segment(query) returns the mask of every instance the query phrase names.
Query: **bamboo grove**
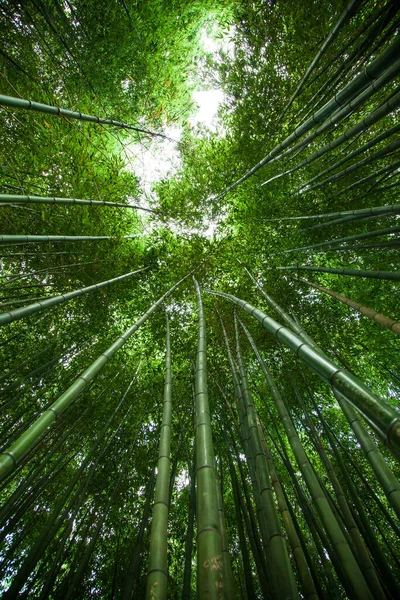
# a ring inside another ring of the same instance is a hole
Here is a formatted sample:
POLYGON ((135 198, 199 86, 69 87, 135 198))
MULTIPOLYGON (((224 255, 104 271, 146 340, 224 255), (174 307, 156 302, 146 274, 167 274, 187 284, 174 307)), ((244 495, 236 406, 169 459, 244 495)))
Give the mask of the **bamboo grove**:
POLYGON ((1 4, 0 167, 0 406, 0 549, 2 598, 115 598, 316 599, 394 600, 400 596, 400 456, 399 277, 400 69, 399 6, 395 1, 267 2, 161 0, 53 1, 33 0, 1 4), (194 98, 199 91, 219 90, 224 98, 213 126, 196 125, 194 98), (178 165, 151 179, 152 166, 171 162, 178 155, 178 165))

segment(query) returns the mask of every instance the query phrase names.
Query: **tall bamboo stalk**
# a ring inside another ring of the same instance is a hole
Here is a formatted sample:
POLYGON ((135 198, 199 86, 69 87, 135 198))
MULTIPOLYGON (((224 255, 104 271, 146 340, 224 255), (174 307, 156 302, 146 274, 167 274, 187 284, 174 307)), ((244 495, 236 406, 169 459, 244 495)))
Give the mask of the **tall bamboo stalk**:
POLYGON ((369 308, 364 305, 354 301, 330 289, 324 287, 319 284, 313 283, 306 279, 300 279, 305 283, 313 288, 318 290, 332 297, 342 303, 354 309, 368 318, 377 322, 383 327, 387 328, 400 335, 400 322, 395 321, 369 308))
POLYGON ((351 550, 343 534, 323 491, 301 442, 283 399, 258 350, 247 328, 242 324, 244 330, 252 347, 262 371, 266 379, 281 421, 284 427, 291 447, 299 468, 310 492, 313 502, 338 557, 348 585, 355 598, 363 600, 372 596, 351 550))
POLYGON ((391 470, 359 416, 356 410, 345 402, 341 393, 334 389, 334 394, 359 442, 364 453, 385 493, 389 503, 394 510, 400 520, 400 483, 391 470))
POLYGON ((344 243, 351 242, 362 239, 367 239, 375 237, 379 237, 384 235, 388 235, 400 232, 400 226, 395 226, 397 227, 383 228, 381 229, 353 235, 326 241, 318 243, 308 246, 291 249, 283 251, 282 254, 296 252, 329 246, 344 243))
POLYGON ((327 37, 311 63, 298 86, 285 107, 278 120, 280 122, 292 104, 295 98, 299 96, 311 74, 314 70, 321 58, 340 31, 344 25, 353 15, 357 10, 360 4, 360 0, 350 0, 341 14, 338 20, 330 31, 327 37))
POLYGON ((306 271, 327 273, 364 278, 395 281, 400 281, 400 271, 378 271, 366 270, 339 268, 298 265, 291 265, 287 266, 275 267, 281 270, 287 270, 306 271))
POLYGON ((0 326, 8 324, 12 322, 29 316, 35 313, 52 307, 58 304, 66 302, 74 298, 79 297, 87 293, 90 293, 120 282, 125 280, 149 268, 150 267, 145 267, 118 277, 60 295, 42 299, 38 302, 33 303, 29 305, 11 310, 7 312, 0 314, 0 326))
POLYGON ((55 242, 72 242, 89 241, 110 240, 133 239, 137 237, 142 237, 147 234, 141 233, 137 233, 137 234, 121 236, 112 236, 108 235, 100 236, 85 236, 57 235, 0 235, 0 244, 11 244, 32 243, 55 242))
POLYGON ((166 139, 171 139, 162 134, 154 132, 110 119, 106 119, 95 116, 85 114, 80 112, 52 106, 24 99, 0 95, 0 105, 13 108, 30 110, 47 114, 79 120, 104 125, 108 125, 127 130, 130 130, 142 133, 155 137, 160 137, 166 139))
MULTIPOLYGON (((216 197, 219 198, 231 191, 248 179, 264 166, 269 163, 275 158, 282 155, 281 153, 318 123, 327 119, 330 115, 336 111, 338 106, 343 106, 350 100, 356 96, 372 81, 378 79, 387 68, 397 59, 400 48, 400 39, 395 39, 392 43, 357 76, 348 84, 301 126, 297 128, 282 142, 277 146, 264 158, 239 179, 228 187, 216 197)), ((298 146, 290 148, 290 152, 294 151, 298 146)), ((304 145, 309 143, 308 138, 304 145)))
POLYGON ((235 314, 236 346, 240 380, 244 402, 246 428, 257 479, 260 498, 267 520, 269 537, 267 551, 267 559, 269 560, 275 591, 278 598, 298 598, 298 593, 286 545, 286 540, 283 536, 274 501, 270 474, 267 459, 264 452, 257 420, 257 415, 248 382, 241 351, 239 333, 235 314))
POLYGON ((163 414, 159 446, 159 455, 157 469, 157 474, 151 530, 149 558, 148 563, 147 586, 146 596, 148 600, 167 599, 168 566, 167 561, 167 533, 169 504, 170 448, 172 417, 172 381, 171 356, 170 331, 168 313, 166 313, 166 367, 164 389, 163 414))
POLYGON ((58 197, 30 196, 32 195, 18 195, 0 194, 0 206, 11 204, 40 204, 63 205, 75 205, 82 206, 86 205, 91 206, 103 206, 123 208, 134 209, 157 214, 159 211, 127 203, 122 203, 88 199, 82 199, 58 197))
POLYGON ((197 487, 196 502, 198 558, 197 563, 197 588, 199 598, 219 599, 224 597, 225 583, 223 579, 222 546, 219 524, 218 505, 216 490, 215 460, 214 456, 207 383, 207 366, 205 322, 201 294, 198 282, 194 280, 198 302, 199 320, 199 333, 196 366, 195 388, 196 400, 195 438, 196 450, 196 473, 197 487))

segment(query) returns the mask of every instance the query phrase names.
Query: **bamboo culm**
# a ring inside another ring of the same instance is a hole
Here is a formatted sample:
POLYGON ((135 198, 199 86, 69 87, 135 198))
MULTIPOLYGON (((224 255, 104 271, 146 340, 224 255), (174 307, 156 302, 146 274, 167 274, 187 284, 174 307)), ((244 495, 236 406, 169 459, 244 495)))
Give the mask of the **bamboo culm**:
POLYGON ((138 273, 142 272, 149 267, 147 267, 125 274, 121 276, 83 288, 69 292, 56 296, 46 298, 35 303, 0 314, 0 326, 8 324, 12 322, 26 317, 32 314, 52 307, 58 304, 66 302, 74 298, 96 291, 127 279, 138 273))
POLYGON ((133 209, 157 214, 158 211, 136 205, 107 201, 83 199, 56 197, 33 196, 27 195, 14 195, 0 194, 0 206, 5 205, 9 205, 10 203, 19 204, 40 204, 63 205, 75 205, 82 206, 86 205, 93 206, 103 206, 133 209))
POLYGON ((360 303, 354 301, 338 293, 333 290, 329 289, 305 279, 301 279, 302 282, 313 288, 325 293, 342 303, 354 309, 368 318, 377 322, 383 327, 389 329, 395 333, 400 335, 400 323, 381 314, 371 309, 360 303))
POLYGON ((151 530, 148 565, 146 597, 150 600, 157 599, 167 599, 168 566, 167 561, 167 533, 169 506, 170 452, 172 413, 172 381, 170 331, 168 313, 166 313, 166 359, 164 389, 163 413, 159 446, 159 452, 155 493, 151 530))
POLYGON ((106 119, 95 116, 89 115, 79 112, 52 106, 24 99, 0 95, 0 105, 14 108, 30 110, 47 114, 74 119, 104 125, 108 125, 122 129, 131 130, 155 137, 160 137, 164 139, 171 139, 162 134, 154 132, 110 119, 106 119))
MULTIPOLYGON (((397 39, 375 59, 356 77, 348 84, 301 126, 297 128, 282 142, 277 146, 264 158, 238 180, 229 186, 216 197, 218 199, 235 188, 248 179, 264 166, 270 162, 293 143, 301 137, 315 125, 327 118, 331 114, 336 111, 337 107, 343 105, 365 88, 371 81, 380 77, 385 68, 388 68, 398 57, 400 46, 400 39, 397 39)), ((290 152, 294 151, 295 147, 293 147, 290 152)))
POLYGON ((224 595, 225 583, 223 579, 222 550, 221 535, 219 529, 218 504, 216 490, 216 477, 211 425, 211 418, 208 398, 206 341, 205 322, 200 289, 196 280, 195 283, 199 315, 199 332, 196 365, 195 388, 195 436, 196 458, 196 475, 197 487, 196 492, 197 548, 198 553, 197 566, 197 592, 200 598, 208 598, 217 600, 224 595))
POLYGON ((304 450, 284 401, 257 348, 246 327, 242 324, 244 330, 252 347, 262 371, 266 379, 281 421, 284 427, 291 447, 299 468, 309 489, 314 504, 341 564, 348 586, 356 598, 362 600, 373 597, 370 592, 353 554, 342 533, 339 525, 325 497, 323 489, 317 479, 307 455, 304 450))

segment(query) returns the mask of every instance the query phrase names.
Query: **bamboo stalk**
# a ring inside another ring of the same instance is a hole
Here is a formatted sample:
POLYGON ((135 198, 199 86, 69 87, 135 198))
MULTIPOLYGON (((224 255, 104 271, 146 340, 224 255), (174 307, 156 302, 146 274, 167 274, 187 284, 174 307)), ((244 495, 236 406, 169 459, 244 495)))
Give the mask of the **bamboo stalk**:
POLYGON ((163 413, 159 446, 159 452, 154 504, 151 528, 150 546, 148 563, 146 596, 148 600, 167 599, 168 566, 167 561, 167 535, 169 504, 170 451, 172 416, 172 381, 170 331, 168 313, 166 313, 166 360, 164 390, 163 413))
MULTIPOLYGON (((370 62, 368 66, 329 101, 301 126, 297 128, 282 142, 272 150, 269 154, 253 167, 243 176, 220 193, 216 199, 220 198, 248 179, 264 166, 272 161, 274 158, 282 156, 280 153, 301 137, 315 125, 329 117, 338 107, 346 104, 350 99, 355 97, 362 90, 372 81, 378 79, 387 68, 397 59, 400 48, 400 39, 395 39, 390 46, 383 51, 377 58, 370 62)), ((298 148, 295 146, 290 149, 291 152, 298 148)))
POLYGON ((242 324, 244 330, 255 354, 260 367, 266 379, 273 399, 297 463, 312 497, 313 503, 319 515, 334 549, 337 554, 347 582, 355 598, 362 600, 373 597, 368 587, 359 567, 324 494, 323 488, 317 478, 307 455, 303 447, 285 403, 252 338, 246 327, 242 324))
POLYGON ((195 442, 196 446, 196 478, 197 482, 196 501, 197 533, 197 548, 198 552, 197 569, 197 592, 200 598, 208 598, 217 600, 222 596, 224 597, 225 583, 223 579, 222 544, 219 526, 215 465, 207 384, 207 363, 205 322, 200 289, 196 280, 194 280, 198 300, 199 322, 199 332, 196 365, 195 390, 196 398, 195 442))
POLYGON ((310 266, 290 265, 292 266, 276 267, 277 269, 288 270, 307 271, 329 273, 348 276, 386 280, 400 281, 400 272, 394 271, 380 271, 362 270, 338 268, 310 266))
POLYGON ((398 233, 400 230, 400 226, 394 227, 384 228, 376 230, 335 239, 326 241, 309 246, 286 250, 281 252, 280 254, 285 254, 289 253, 296 252, 329 246, 337 244, 351 242, 362 239, 369 239, 375 237, 379 237, 385 235, 390 235, 394 233, 398 233))
POLYGON ((52 106, 36 102, 29 100, 2 95, 0 95, 0 105, 13 108, 30 110, 47 114, 68 118, 104 125, 108 125, 119 128, 138 132, 155 137, 171 140, 166 136, 165 135, 131 125, 109 119, 101 118, 97 116, 88 115, 80 112, 52 106))
POLYGON ((327 49, 341 30, 343 26, 354 14, 358 9, 361 3, 360 0, 350 0, 341 14, 338 20, 330 31, 327 37, 311 63, 298 86, 278 119, 278 123, 280 122, 292 104, 295 98, 299 96, 311 74, 327 49))
POLYGON ((147 234, 141 233, 123 236, 112 236, 108 235, 102 236, 81 236, 59 235, 0 235, 0 244, 9 244, 32 243, 55 242, 77 242, 82 241, 105 240, 114 240, 131 239, 144 236, 147 234))
POLYGON ((400 322, 395 321, 369 308, 364 305, 354 301, 330 289, 325 288, 319 284, 313 283, 306 279, 301 279, 299 280, 314 288, 332 297, 342 303, 354 309, 368 318, 377 322, 383 327, 389 329, 395 333, 400 335, 400 322))
POLYGON ((66 302, 72 299, 104 288, 127 279, 138 273, 142 272, 150 267, 146 267, 109 280, 63 294, 56 296, 45 298, 39 301, 23 307, 14 309, 10 311, 0 314, 0 326, 8 324, 15 321, 29 316, 37 312, 48 309, 58 304, 66 302))
POLYGON ((31 203, 36 204, 67 205, 75 205, 82 206, 86 205, 91 206, 103 206, 123 208, 134 209, 157 214, 159 211, 130 204, 106 201, 87 199, 82 199, 58 197, 31 196, 29 195, 16 195, 0 194, 0 206, 10 204, 8 203, 27 204, 31 203))
POLYGON ((383 399, 373 392, 357 377, 345 369, 339 367, 325 355, 321 349, 308 346, 301 338, 281 325, 261 311, 248 303, 230 294, 209 290, 204 291, 228 299, 243 309, 257 320, 284 345, 289 348, 322 379, 328 383, 334 391, 340 392, 348 403, 357 408, 379 436, 388 446, 397 458, 396 454, 400 449, 400 420, 398 412, 383 399))

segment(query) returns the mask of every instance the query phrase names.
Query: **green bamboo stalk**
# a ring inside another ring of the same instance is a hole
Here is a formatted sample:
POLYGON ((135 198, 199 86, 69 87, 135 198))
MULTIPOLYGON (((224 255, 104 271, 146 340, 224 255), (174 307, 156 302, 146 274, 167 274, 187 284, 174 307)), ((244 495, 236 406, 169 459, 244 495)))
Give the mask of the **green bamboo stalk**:
POLYGON ((26 454, 36 445, 56 419, 60 417, 71 404, 96 376, 102 368, 117 352, 131 335, 136 332, 139 328, 175 290, 179 286, 194 272, 192 271, 173 286, 158 300, 123 334, 84 371, 75 381, 26 431, 8 448, 0 454, 0 481, 4 479, 21 461, 26 454))
POLYGON ((167 599, 168 566, 167 561, 167 533, 169 506, 170 447, 172 418, 172 382, 171 359, 170 331, 168 313, 166 313, 166 367, 164 391, 163 414, 159 446, 159 455, 157 469, 157 474, 151 531, 148 565, 146 597, 148 600, 167 599))
POLYGON ((400 421, 398 412, 383 399, 373 392, 357 377, 345 369, 339 367, 325 355, 321 349, 308 346, 301 338, 281 325, 261 311, 248 303, 230 294, 209 290, 205 290, 209 293, 228 299, 242 308, 257 320, 285 346, 289 348, 322 379, 331 385, 333 390, 340 392, 349 403, 358 409, 363 416, 394 453, 400 449, 400 421))
POLYGON ((300 95, 308 79, 323 55, 340 31, 344 25, 354 14, 358 9, 360 5, 360 0, 350 0, 341 14, 338 20, 327 36, 318 52, 309 66, 300 83, 291 97, 284 109, 278 120, 278 124, 280 122, 292 104, 295 98, 300 95))
POLYGON ((191 600, 191 584, 192 562, 193 540, 194 521, 196 493, 195 482, 195 459, 194 457, 193 464, 191 471, 190 482, 189 504, 188 509, 188 524, 185 545, 185 560, 184 575, 182 591, 182 600, 191 600))
MULTIPOLYGON (((349 73, 351 68, 356 65, 357 61, 362 58, 365 65, 365 60, 375 53, 381 48, 386 41, 386 36, 381 37, 379 41, 374 45, 376 39, 391 21, 397 12, 395 7, 382 6, 377 12, 373 14, 367 19, 363 19, 362 25, 353 36, 347 39, 344 47, 330 60, 331 64, 340 59, 339 67, 336 70, 319 88, 312 98, 300 109, 296 118, 317 98, 321 99, 311 107, 303 120, 304 121, 308 116, 336 85, 340 77, 349 73), (348 50, 358 39, 366 31, 368 32, 349 54, 348 50)), ((326 71, 320 71, 311 81, 309 85, 315 82, 326 71)))
POLYGON ((18 204, 30 204, 28 203, 39 204, 66 205, 75 205, 104 206, 134 209, 157 214, 159 211, 141 207, 141 206, 115 202, 87 199, 82 199, 58 197, 48 197, 24 195, 16 195, 0 194, 0 206, 7 205, 11 203, 18 204))
POLYGON ((229 469, 235 506, 236 517, 238 528, 238 532, 240 544, 246 590, 248 600, 251 600, 256 597, 254 587, 249 555, 247 547, 247 542, 245 537, 239 497, 240 493, 236 472, 232 458, 232 453, 225 432, 224 432, 226 451, 228 459, 229 469))
POLYGON ((272 456, 269 449, 260 423, 257 416, 257 421, 263 448, 268 464, 272 482, 277 499, 279 509, 288 537, 290 545, 297 567, 299 576, 303 591, 304 597, 308 599, 318 600, 317 591, 304 554, 303 549, 296 531, 287 503, 286 498, 283 491, 283 487, 276 472, 272 456))
POLYGON ((16 98, 3 95, 0 95, 0 105, 13 108, 30 110, 47 114, 79 120, 104 125, 108 125, 119 128, 138 132, 155 137, 160 137, 164 139, 172 139, 162 134, 154 132, 110 119, 101 118, 96 116, 88 115, 80 112, 52 106, 20 98, 16 98))
POLYGON ((354 235, 338 238, 318 243, 308 246, 291 249, 284 251, 280 252, 280 254, 285 254, 295 252, 300 252, 306 250, 311 250, 328 246, 344 243, 351 242, 362 239, 369 239, 375 237, 379 237, 384 235, 388 235, 400 232, 400 226, 385 228, 354 235))
POLYGON ((332 195, 323 200, 327 203, 336 198, 344 193, 347 193, 360 186, 371 181, 376 182, 382 175, 387 175, 397 170, 400 166, 400 159, 386 166, 381 168, 365 177, 351 184, 332 195))
POLYGON ((330 289, 328 289, 318 284, 311 282, 306 279, 301 279, 299 280, 314 288, 332 297, 342 303, 354 309, 366 317, 379 323, 381 326, 389 329, 395 333, 400 335, 400 322, 397 322, 369 308, 364 305, 354 301, 330 289))
MULTIPOLYGON (((87 455, 70 481, 69 484, 51 512, 40 533, 13 579, 11 585, 3 597, 8 600, 18 596, 29 575, 34 569, 37 563, 43 555, 44 551, 56 534, 62 521, 66 518, 74 502, 73 493, 74 487, 79 486, 74 498, 80 500, 74 504, 80 506, 81 502, 85 496, 90 482, 96 470, 97 465, 115 435, 111 435, 94 462, 92 462, 93 455, 96 449, 105 438, 110 425, 126 396, 125 394, 102 430, 101 433, 92 445, 87 455), (84 478, 81 483, 80 481, 84 474, 84 478), (87 474, 84 473, 87 467, 87 474)), ((73 512, 72 517, 77 516, 73 512)))
POLYGON ((300 189, 307 188, 316 180, 332 171, 337 169, 350 160, 358 156, 378 144, 382 141, 394 135, 400 131, 400 125, 395 125, 353 151, 341 159, 332 164, 313 177, 300 187, 302 188, 300 189))
POLYGON ((23 307, 14 309, 0 314, 0 326, 2 326, 23 318, 27 317, 37 312, 48 309, 58 304, 66 302, 74 298, 96 291, 127 279, 138 273, 142 272, 150 267, 145 267, 118 277, 60 295, 51 297, 44 298, 39 301, 23 307))
POLYGON ((335 174, 311 186, 307 186, 306 188, 302 188, 302 193, 309 193, 309 192, 320 188, 328 183, 333 183, 343 178, 366 165, 372 162, 374 162, 387 155, 392 153, 400 147, 400 137, 391 142, 384 148, 358 162, 357 162, 335 174))
MULTIPOLYGON (((375 59, 357 76, 302 125, 294 130, 286 139, 273 149, 270 153, 235 182, 229 186, 218 195, 216 199, 220 198, 248 179, 264 166, 272 161, 272 159, 281 155, 280 153, 301 137, 315 125, 324 120, 336 110, 338 106, 345 105, 350 99, 355 97, 372 81, 380 77, 384 71, 398 58, 400 47, 400 39, 397 38, 375 59)), ((296 145, 290 151, 295 151, 296 145)))
MULTIPOLYGON (((325 421, 325 428, 328 429, 330 434, 345 456, 348 463, 352 468, 369 494, 371 499, 373 500, 379 509, 381 514, 396 537, 400 537, 400 528, 392 517, 391 514, 373 488, 368 480, 364 475, 357 463, 354 460, 348 448, 346 448, 332 429, 325 421)), ((395 554, 393 557, 400 569, 400 561, 395 554)), ((393 554, 392 550, 388 546, 389 551, 393 554)), ((371 514, 372 516, 372 511, 370 509, 371 514)), ((320 415, 322 420, 322 415, 320 415)))
POLYGON ((338 268, 310 266, 290 265, 292 266, 278 267, 275 269, 286 270, 307 271, 329 273, 348 276, 386 280, 400 281, 400 272, 394 271, 380 271, 362 270, 338 268))
POLYGON ((334 394, 359 442, 364 453, 378 480, 384 491, 389 503, 394 510, 400 520, 400 483, 394 475, 385 460, 365 426, 362 422, 356 410, 345 402, 341 393, 334 389, 334 394))
MULTIPOLYGON (((265 581, 262 585, 266 584, 266 592, 270 584, 272 587, 276 586, 273 576, 273 560, 266 560, 266 555, 268 552, 268 545, 270 536, 265 508, 261 498, 260 487, 255 468, 253 447, 250 443, 250 438, 248 428, 248 421, 246 417, 246 411, 242 388, 230 347, 226 330, 221 315, 217 312, 220 320, 232 376, 240 421, 240 427, 232 414, 232 419, 237 429, 245 455, 250 476, 262 541, 262 547, 257 544, 257 549, 253 549, 254 558, 257 562, 257 555, 263 567, 265 562, 265 581)), ((235 444, 233 437, 232 442, 236 450, 238 464, 241 474, 242 484, 245 491, 247 507, 248 507, 250 519, 252 516, 250 499, 246 492, 247 488, 238 453, 235 444)), ((258 541, 258 536, 256 533, 256 526, 253 519, 252 526, 256 545, 258 541)), ((231 413, 233 412, 228 402, 226 402, 231 413)))
POLYGON ((298 389, 292 377, 290 376, 292 386, 296 396, 305 416, 312 435, 315 447, 323 463, 335 493, 343 522, 350 536, 356 552, 356 557, 362 572, 375 598, 385 600, 385 595, 383 591, 367 549, 358 527, 354 519, 343 489, 339 481, 332 463, 326 452, 320 436, 315 428, 314 423, 303 402, 298 389))
POLYGON ((242 324, 244 330, 256 356, 258 362, 267 382, 281 421, 283 425, 295 458, 309 490, 315 507, 320 517, 329 538, 339 558, 347 583, 355 597, 364 600, 372 597, 367 585, 353 554, 345 538, 323 491, 301 442, 283 399, 258 350, 247 328, 242 324))
POLYGON ((370 520, 366 514, 358 492, 349 473, 326 423, 319 409, 317 408, 320 421, 321 422, 335 456, 336 461, 338 465, 353 503, 358 513, 360 522, 364 530, 364 536, 377 567, 381 574, 381 578, 386 588, 388 588, 393 599, 394 600, 400 595, 400 587, 393 574, 374 532, 371 527, 370 520))
POLYGON ((130 561, 126 569, 126 573, 121 592, 121 600, 133 600, 137 583, 138 572, 140 567, 143 542, 146 528, 148 524, 149 517, 151 509, 151 501, 153 497, 156 476, 155 469, 153 469, 148 483, 146 489, 146 499, 140 524, 131 553, 130 561))
POLYGON ((315 513, 311 510, 310 503, 298 480, 289 458, 287 450, 279 431, 275 424, 275 429, 280 445, 280 449, 269 432, 267 432, 287 471, 293 484, 298 503, 306 522, 316 549, 323 567, 322 572, 327 578, 329 586, 329 597, 333 597, 337 600, 342 597, 332 571, 333 566, 340 581, 344 584, 342 574, 335 550, 331 546, 330 542, 320 524, 315 513))
POLYGON ((247 431, 256 474, 261 502, 267 519, 269 536, 267 550, 267 558, 270 563, 270 569, 272 576, 273 587, 278 598, 298 598, 298 592, 287 549, 285 539, 282 532, 273 496, 271 479, 267 460, 263 450, 261 438, 257 420, 257 415, 248 382, 240 346, 239 331, 237 325, 237 319, 235 313, 236 345, 240 380, 244 402, 247 431))
POLYGON ((381 218, 385 216, 390 216, 400 213, 400 205, 391 205, 393 206, 379 207, 375 209, 363 209, 352 211, 353 214, 310 227, 301 230, 304 231, 314 231, 335 225, 339 225, 351 222, 372 219, 381 218))
MULTIPOLYGON (((400 204, 394 204, 396 205, 391 205, 346 211, 339 211, 331 213, 325 213, 314 215, 308 215, 267 219, 264 222, 288 221, 297 220, 311 220, 334 217, 370 216, 388 213, 397 214, 398 210, 400 213, 400 204)), ((393 187, 393 184, 385 188, 378 188, 378 190, 383 189, 385 190, 393 187)), ((308 232, 313 228, 307 228, 308 232)), ((320 227, 320 225, 316 225, 315 228, 320 227)), ((398 182, 395 186, 400 185, 398 182)), ((377 193, 375 189, 373 193, 377 193)))
POLYGON ((55 242, 74 242, 96 240, 114 240, 131 239, 144 236, 147 234, 141 233, 123 236, 111 236, 107 235, 103 236, 81 236, 59 235, 0 235, 0 244, 15 244, 31 242, 29 243, 55 242))
POLYGON ((194 280, 198 302, 199 320, 199 333, 196 366, 195 388, 196 400, 195 440, 196 448, 196 473, 197 487, 196 502, 198 559, 197 564, 197 588, 199 598, 218 599, 224 597, 225 583, 223 579, 222 550, 222 543, 219 528, 218 505, 216 490, 216 477, 211 425, 211 418, 208 399, 206 342, 205 321, 200 289, 198 283, 194 280))
POLYGON ((235 596, 235 589, 232 569, 229 551, 228 536, 227 536, 225 516, 221 485, 220 479, 216 476, 216 489, 219 523, 219 528, 221 536, 222 554, 223 578, 225 583, 224 590, 224 596, 227 600, 230 599, 234 600, 235 596))

